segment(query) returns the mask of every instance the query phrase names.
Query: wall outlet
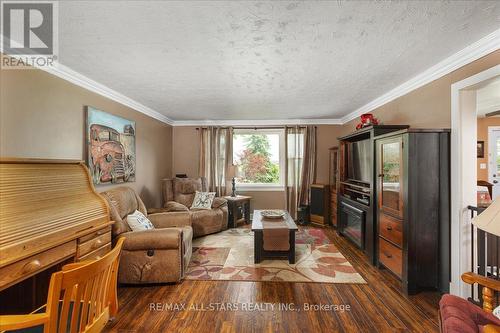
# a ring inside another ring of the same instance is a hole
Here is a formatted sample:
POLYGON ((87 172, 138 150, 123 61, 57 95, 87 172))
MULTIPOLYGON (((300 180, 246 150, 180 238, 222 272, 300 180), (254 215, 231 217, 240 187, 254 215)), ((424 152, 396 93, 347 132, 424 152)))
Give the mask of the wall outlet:
POLYGON ((487 168, 487 164, 485 163, 480 163, 480 169, 486 169, 487 168))

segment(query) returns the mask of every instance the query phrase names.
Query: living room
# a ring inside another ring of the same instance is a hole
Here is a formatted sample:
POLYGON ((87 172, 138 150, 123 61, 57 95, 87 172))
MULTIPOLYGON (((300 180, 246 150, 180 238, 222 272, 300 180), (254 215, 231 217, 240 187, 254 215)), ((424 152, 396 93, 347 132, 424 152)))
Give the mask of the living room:
POLYGON ((497 169, 486 127, 496 126, 500 69, 500 6, 496 1, 426 2, 328 1, 295 2, 287 1, 2 1, 2 39, 0 84, 0 331, 44 332, 377 332, 400 331, 423 332, 499 332, 500 201, 493 190, 486 196, 479 179, 494 187, 497 169), (482 100, 488 100, 488 111, 482 112, 482 100), (480 125, 489 118, 493 125, 480 125))

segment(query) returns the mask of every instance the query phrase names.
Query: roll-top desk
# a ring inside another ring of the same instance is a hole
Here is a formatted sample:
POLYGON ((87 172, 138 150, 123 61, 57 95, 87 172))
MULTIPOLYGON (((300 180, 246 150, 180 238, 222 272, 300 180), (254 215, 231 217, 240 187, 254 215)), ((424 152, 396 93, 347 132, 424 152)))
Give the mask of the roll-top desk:
POLYGON ((67 260, 83 260, 96 259, 111 250, 111 224, 107 202, 95 191, 88 171, 82 161, 63 160, 12 159, 0 159, 0 291, 28 278, 50 267, 67 260))

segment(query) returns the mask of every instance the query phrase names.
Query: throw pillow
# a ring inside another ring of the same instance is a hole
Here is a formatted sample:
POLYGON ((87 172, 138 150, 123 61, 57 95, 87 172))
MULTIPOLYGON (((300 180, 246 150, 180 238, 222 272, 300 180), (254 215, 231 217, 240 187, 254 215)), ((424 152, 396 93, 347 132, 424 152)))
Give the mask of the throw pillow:
POLYGON ((215 192, 202 192, 196 191, 195 195, 191 209, 211 209, 213 201, 215 197, 215 192))
POLYGON ((132 230, 133 231, 140 231, 145 230, 154 229, 153 225, 147 217, 139 211, 137 210, 133 213, 128 215, 126 219, 127 223, 132 230))
POLYGON ((500 306, 496 307, 493 311, 493 313, 496 317, 500 319, 500 306))

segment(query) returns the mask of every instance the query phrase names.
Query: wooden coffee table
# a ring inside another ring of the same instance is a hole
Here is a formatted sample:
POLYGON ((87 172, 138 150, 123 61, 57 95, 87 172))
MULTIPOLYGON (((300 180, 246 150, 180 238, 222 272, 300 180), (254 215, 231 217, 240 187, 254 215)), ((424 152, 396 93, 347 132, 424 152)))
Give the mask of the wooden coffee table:
POLYGON ((265 259, 288 258, 290 264, 295 264, 295 234, 298 228, 293 219, 287 211, 283 221, 288 226, 289 232, 289 240, 290 246, 288 251, 268 251, 264 250, 263 245, 263 228, 261 212, 260 210, 254 210, 253 217, 251 229, 254 233, 254 262, 257 264, 261 262, 264 258, 265 259))

